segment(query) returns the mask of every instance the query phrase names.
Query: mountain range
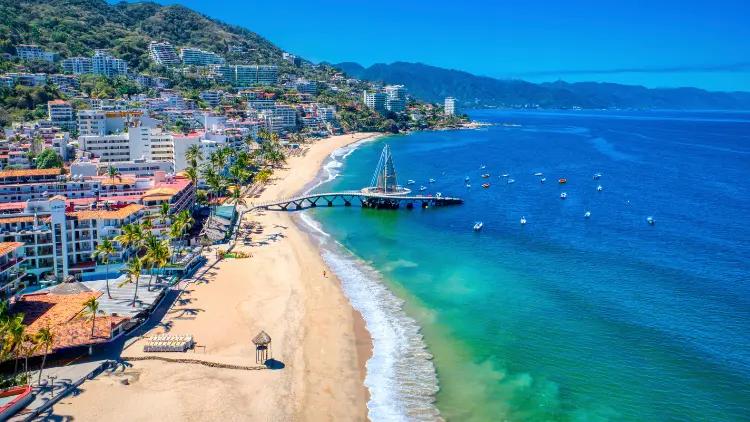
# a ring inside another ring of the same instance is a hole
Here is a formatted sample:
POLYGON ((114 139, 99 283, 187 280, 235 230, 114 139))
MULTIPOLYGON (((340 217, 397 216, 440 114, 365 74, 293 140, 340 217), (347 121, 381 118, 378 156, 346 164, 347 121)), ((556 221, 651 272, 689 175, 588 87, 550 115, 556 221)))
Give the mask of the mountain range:
POLYGON ((477 107, 611 108, 669 109, 750 109, 750 92, 713 92, 695 88, 647 88, 642 86, 595 82, 585 82, 569 83, 561 81, 537 84, 521 80, 494 78, 474 75, 464 71, 447 69, 419 63, 397 62, 389 64, 375 64, 366 68, 352 61, 332 65, 352 77, 391 84, 404 84, 413 96, 430 102, 440 102, 447 96, 455 97, 462 106, 477 107))

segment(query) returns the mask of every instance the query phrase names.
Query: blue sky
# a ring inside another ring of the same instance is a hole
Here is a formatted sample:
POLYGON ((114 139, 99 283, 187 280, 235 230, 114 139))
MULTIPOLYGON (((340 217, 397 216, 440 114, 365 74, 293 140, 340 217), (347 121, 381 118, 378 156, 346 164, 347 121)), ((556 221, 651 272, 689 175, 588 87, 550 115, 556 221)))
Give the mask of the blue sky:
POLYGON ((750 0, 677 1, 537 0, 492 1, 488 0, 380 0, 376 1, 340 0, 317 1, 197 0, 163 0, 163 4, 179 3, 218 19, 246 27, 264 36, 284 49, 314 61, 355 61, 365 65, 381 62, 410 61, 463 70, 477 74, 502 78, 519 78, 537 82, 561 79, 569 81, 593 80, 645 85, 651 87, 693 86, 715 90, 750 90, 750 0))

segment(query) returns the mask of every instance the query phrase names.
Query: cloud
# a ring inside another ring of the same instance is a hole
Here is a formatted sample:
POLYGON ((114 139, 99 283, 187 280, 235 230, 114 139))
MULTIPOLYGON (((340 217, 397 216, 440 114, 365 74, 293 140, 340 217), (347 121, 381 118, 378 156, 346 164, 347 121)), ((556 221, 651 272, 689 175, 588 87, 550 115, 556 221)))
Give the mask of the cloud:
POLYGON ((712 65, 694 65, 676 66, 654 67, 632 67, 608 69, 577 69, 557 70, 535 71, 518 73, 514 76, 545 76, 568 75, 578 75, 583 74, 588 75, 601 74, 599 75, 629 73, 684 73, 745 72, 750 71, 750 62, 737 62, 739 63, 712 65))

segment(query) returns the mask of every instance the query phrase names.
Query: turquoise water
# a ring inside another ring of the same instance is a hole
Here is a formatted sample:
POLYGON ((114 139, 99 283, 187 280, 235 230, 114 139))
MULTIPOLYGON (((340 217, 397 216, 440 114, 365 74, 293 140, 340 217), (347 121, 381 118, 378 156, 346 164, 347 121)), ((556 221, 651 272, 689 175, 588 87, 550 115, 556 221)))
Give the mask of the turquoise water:
POLYGON ((383 138, 340 153, 327 169, 334 178, 316 190, 356 189, 369 182, 384 142, 391 146, 401 183, 411 179, 435 192, 465 197, 465 205, 438 209, 383 211, 348 208, 318 209, 304 212, 321 223, 322 237, 330 247, 324 255, 363 314, 374 339, 375 353, 369 364, 367 384, 371 391, 370 415, 374 420, 433 419, 430 400, 434 387, 433 364, 440 387, 435 404, 441 415, 450 420, 599 421, 750 420, 750 263, 750 228, 746 225, 750 202, 750 113, 590 112, 569 113, 481 111, 472 116, 481 121, 514 124, 469 131, 426 132, 383 138), (490 172, 490 189, 481 189, 481 172, 490 172), (477 219, 485 223, 481 234, 470 229, 477 219), (534 172, 544 172, 548 182, 541 184, 534 172), (464 176, 470 176, 472 189, 464 187, 464 176), (555 181, 562 176, 569 180, 563 187, 555 181), (646 216, 653 216, 657 224, 647 225, 646 216), (529 221, 524 227, 518 222, 522 215, 529 221), (603 174, 600 180, 591 180, 596 171, 603 174), (508 185, 504 173, 517 182, 508 185))

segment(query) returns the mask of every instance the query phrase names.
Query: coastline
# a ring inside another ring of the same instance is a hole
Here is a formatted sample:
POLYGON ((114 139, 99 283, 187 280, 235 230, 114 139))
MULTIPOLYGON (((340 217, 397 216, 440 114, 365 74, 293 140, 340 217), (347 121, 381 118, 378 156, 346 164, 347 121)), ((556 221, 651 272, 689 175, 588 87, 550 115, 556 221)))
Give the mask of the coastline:
MULTIPOLYGON (((262 212, 244 216, 260 231, 253 234, 253 246, 238 244, 235 250, 252 254, 251 258, 221 260, 213 268, 201 269, 180 299, 148 336, 164 332, 194 335, 199 347, 191 355, 166 353, 159 355, 169 358, 188 358, 228 364, 253 364, 253 349, 249 339, 262 329, 271 334, 273 357, 284 365, 284 369, 248 372, 160 361, 131 361, 132 365, 112 374, 102 375, 82 386, 86 393, 65 399, 55 406, 54 413, 86 420, 101 418, 109 420, 153 420, 155 408, 163 420, 244 420, 248 418, 268 420, 367 420, 369 392, 364 383, 367 362, 371 355, 373 344, 362 317, 345 296, 340 282, 327 267, 318 248, 291 214, 262 212), (140 407, 127 406, 132 402, 140 402, 140 407)), ((358 133, 332 137, 315 141, 305 155, 290 157, 284 169, 276 170, 273 180, 258 198, 248 199, 248 203, 293 195, 306 188, 319 174, 326 159, 336 150, 381 134, 358 133)), ((142 339, 123 352, 123 358, 143 356, 142 339)))

